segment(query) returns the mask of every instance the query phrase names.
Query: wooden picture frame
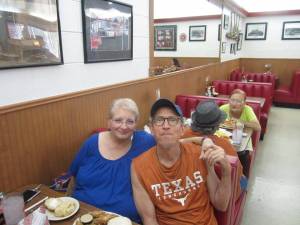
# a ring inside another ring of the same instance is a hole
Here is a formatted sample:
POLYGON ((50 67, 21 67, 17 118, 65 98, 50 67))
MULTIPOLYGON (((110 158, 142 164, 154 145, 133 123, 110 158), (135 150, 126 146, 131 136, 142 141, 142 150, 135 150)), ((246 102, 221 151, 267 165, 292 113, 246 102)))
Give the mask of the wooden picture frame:
POLYGON ((91 63, 112 61, 133 60, 133 17, 132 6, 124 3, 110 0, 81 0, 82 8, 83 35, 84 57, 84 63, 91 63))

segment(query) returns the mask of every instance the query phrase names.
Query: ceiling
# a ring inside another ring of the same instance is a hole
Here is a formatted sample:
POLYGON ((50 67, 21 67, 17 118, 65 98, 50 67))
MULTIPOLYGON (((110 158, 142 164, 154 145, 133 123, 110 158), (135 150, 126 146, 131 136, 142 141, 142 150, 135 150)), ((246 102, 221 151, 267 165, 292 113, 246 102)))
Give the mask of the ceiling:
MULTIPOLYGON (((209 2, 217 2, 221 0, 172 0, 154 0, 154 19, 166 18, 183 17, 188 17, 206 15, 214 15, 221 14, 221 8, 209 2)), ((300 10, 300 0, 225 0, 223 1, 233 2, 241 8, 248 12, 264 12, 271 11, 294 10, 300 10)))
POLYGON ((274 11, 293 10, 299 10, 300 8, 300 1, 298 0, 283 0, 285 1, 279 0, 231 0, 234 2, 240 7, 247 11, 248 12, 259 12, 274 11))

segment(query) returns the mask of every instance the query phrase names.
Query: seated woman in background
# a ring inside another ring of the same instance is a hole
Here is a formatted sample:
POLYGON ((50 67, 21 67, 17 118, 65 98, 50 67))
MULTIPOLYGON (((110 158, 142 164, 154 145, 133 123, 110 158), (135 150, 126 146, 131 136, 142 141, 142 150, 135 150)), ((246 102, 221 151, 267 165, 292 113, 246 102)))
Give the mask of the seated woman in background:
POLYGON ((130 99, 125 98, 118 99, 113 102, 109 112, 108 127, 109 131, 105 131, 100 133, 95 134, 88 138, 80 149, 71 165, 70 170, 72 177, 68 190, 70 195, 79 200, 95 206, 104 210, 117 213, 124 216, 128 217, 132 220, 139 223, 140 219, 133 200, 130 173, 130 167, 132 159, 155 145, 155 140, 151 135, 143 131, 135 131, 139 114, 138 108, 135 102, 130 99))
MULTIPOLYGON (((260 131, 261 127, 259 122, 253 110, 250 106, 246 105, 246 94, 243 90, 239 89, 236 89, 232 91, 232 92, 229 99, 229 104, 227 104, 220 106, 220 109, 226 113, 227 115, 227 119, 229 120, 238 121, 244 125, 244 127, 247 127, 252 129, 255 131, 260 131)), ((249 161, 248 159, 249 151, 253 151, 252 140, 250 139, 248 143, 245 151, 239 153, 239 157, 244 167, 244 172, 248 177, 249 171, 247 170, 249 167, 248 163, 249 161)))
MULTIPOLYGON (((220 110, 217 104, 213 101, 205 101, 198 104, 195 111, 192 115, 192 121, 191 128, 186 128, 183 136, 184 140, 182 141, 192 141, 193 137, 204 136, 209 138, 213 141, 215 145, 219 146, 224 149, 225 153, 229 155, 238 157, 236 151, 232 145, 227 138, 219 137, 213 134, 219 129, 219 125, 226 119, 226 114, 220 110)), ((242 189, 246 188, 247 180, 243 175, 243 168, 240 162, 238 162, 237 174, 241 183, 238 187, 236 198, 235 200, 237 200, 242 190, 242 189)))
POLYGON ((220 107, 222 111, 226 112, 227 116, 227 119, 234 120, 238 120, 244 124, 244 127, 248 127, 251 128, 255 131, 260 131, 261 127, 259 122, 253 110, 250 106, 246 105, 246 94, 243 90, 239 89, 236 89, 232 91, 232 92, 229 99, 229 104, 225 104, 220 107))

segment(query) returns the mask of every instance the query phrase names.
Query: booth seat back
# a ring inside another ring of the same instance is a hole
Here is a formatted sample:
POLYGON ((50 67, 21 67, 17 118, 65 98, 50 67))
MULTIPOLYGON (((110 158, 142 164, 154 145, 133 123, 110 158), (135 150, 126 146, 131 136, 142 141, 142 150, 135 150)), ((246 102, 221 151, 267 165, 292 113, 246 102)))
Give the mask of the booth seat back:
POLYGON ((290 87, 291 91, 292 92, 294 97, 297 98, 297 99, 300 104, 300 70, 298 71, 296 71, 293 76, 292 82, 290 87))
MULTIPOLYGON (((175 103, 180 106, 181 109, 183 113, 184 117, 189 118, 190 116, 191 111, 194 111, 196 107, 200 102, 208 100, 212 100, 214 101, 220 106, 228 103, 228 99, 224 98, 212 97, 203 96, 191 95, 177 95, 176 98, 175 103)), ((255 102, 248 102, 247 100, 247 105, 251 106, 258 120, 260 121, 261 117, 261 111, 260 104, 255 102)), ((252 142, 254 150, 256 151, 260 136, 260 132, 253 132, 252 137, 252 142)))
POLYGON ((216 92, 220 93, 218 94, 230 95, 233 90, 236 89, 240 89, 246 92, 247 96, 256 97, 262 97, 266 100, 262 109, 262 112, 268 114, 270 110, 272 103, 273 92, 272 91, 272 85, 269 83, 249 82, 228 81, 219 80, 215 80, 214 82, 213 80, 213 85, 215 88, 216 92))
POLYGON ((281 103, 296 104, 300 104, 300 71, 296 71, 293 75, 293 77, 290 86, 281 85, 280 87, 275 90, 274 101, 276 103, 281 103))
POLYGON ((234 70, 230 75, 230 80, 233 81, 241 81, 244 75, 247 80, 251 80, 254 82, 271 83, 272 85, 272 90, 274 91, 276 79, 276 77, 274 74, 268 73, 258 73, 242 72, 239 70, 234 70))
MULTIPOLYGON (((220 212, 222 211, 215 210, 215 214, 218 224, 219 225, 233 225, 233 222, 237 219, 235 218, 237 209, 235 208, 236 204, 234 200, 235 198, 236 200, 237 189, 237 185, 241 185, 239 183, 237 172, 238 166, 238 157, 227 155, 228 159, 231 165, 231 187, 232 185, 231 196, 230 201, 227 210, 224 212, 220 212)), ((221 176, 221 168, 219 164, 215 166, 216 175, 217 174, 220 178, 221 176)), ((246 192, 242 193, 240 198, 246 197, 245 193, 246 192)), ((243 208, 239 208, 242 212, 243 208)))

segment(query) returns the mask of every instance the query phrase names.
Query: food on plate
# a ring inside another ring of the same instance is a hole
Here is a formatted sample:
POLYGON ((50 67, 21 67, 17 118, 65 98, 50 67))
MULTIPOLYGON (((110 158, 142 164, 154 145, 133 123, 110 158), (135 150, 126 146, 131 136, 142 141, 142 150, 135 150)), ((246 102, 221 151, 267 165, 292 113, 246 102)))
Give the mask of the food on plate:
POLYGON ((45 201, 45 205, 48 210, 53 211, 62 203, 62 200, 57 198, 49 198, 45 201))
POLYGON ((64 217, 69 215, 75 211, 76 205, 74 201, 70 200, 63 200, 59 198, 50 198, 46 200, 45 203, 46 208, 54 214, 54 216, 59 217, 64 217))
POLYGON ((131 220, 126 217, 124 217, 118 216, 120 217, 116 217, 108 221, 107 225, 132 225, 132 224, 131 220))
POLYGON ((64 217, 70 215, 73 211, 74 213, 75 207, 75 203, 72 201, 64 201, 56 207, 54 211, 54 215, 57 217, 64 217))
POLYGON ((92 222, 93 220, 93 216, 90 214, 85 214, 80 217, 80 222, 82 222, 84 224, 88 224, 92 222))
POLYGON ((219 137, 230 138, 230 137, 232 134, 232 133, 224 129, 220 128, 215 132, 215 135, 219 137))
POLYGON ((221 125, 220 123, 220 127, 228 129, 234 129, 234 128, 236 121, 234 120, 225 120, 221 125))
POLYGON ((80 219, 77 219, 75 225, 132 225, 131 220, 125 217, 119 216, 118 215, 98 210, 100 211, 93 211, 88 213, 81 216, 80 219), (89 219, 92 218, 91 220, 89 219))

